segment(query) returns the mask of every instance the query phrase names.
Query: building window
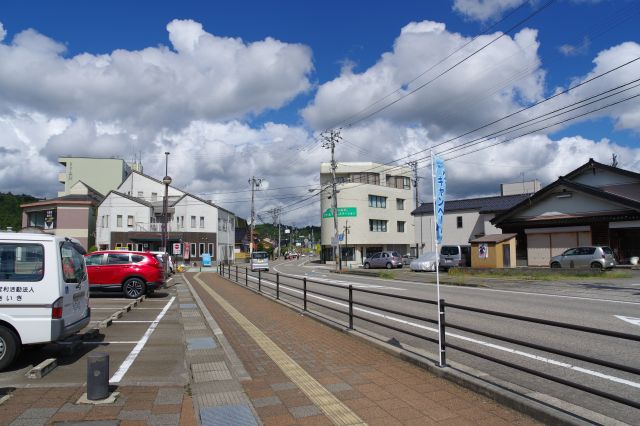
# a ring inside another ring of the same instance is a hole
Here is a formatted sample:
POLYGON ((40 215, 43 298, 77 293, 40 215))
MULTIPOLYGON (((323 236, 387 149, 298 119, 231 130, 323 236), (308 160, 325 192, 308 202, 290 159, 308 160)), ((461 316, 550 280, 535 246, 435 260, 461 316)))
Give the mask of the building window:
POLYGON ((402 233, 406 232, 405 231, 405 221, 398 221, 397 224, 397 232, 402 233))
POLYGON ((157 201, 157 196, 158 194, 154 192, 152 192, 151 195, 151 201, 157 201))
POLYGON ((199 246, 199 254, 201 258, 202 256, 205 252, 205 243, 200 243, 199 246))
POLYGON ((400 176, 396 176, 386 175, 386 182, 388 187, 396 188, 401 189, 410 189, 410 178, 408 177, 400 176))
POLYGON ((462 216, 457 216, 457 228, 463 228, 463 220, 462 216))
POLYGON ((191 243, 190 246, 190 256, 194 257, 198 257, 197 254, 196 250, 197 246, 196 243, 191 243))
POLYGON ((108 215, 104 215, 103 218, 103 228, 108 228, 109 226, 109 217, 108 215))
POLYGON ((397 206, 397 210, 404 210, 404 206, 405 200, 403 199, 397 198, 396 201, 397 206))
POLYGON ((144 192, 142 191, 138 191, 138 198, 143 198, 144 194, 144 192))
POLYGON ((181 228, 184 228, 184 216, 181 216, 180 222, 181 224, 181 228))
POLYGON ((369 184, 380 185, 380 175, 377 173, 370 173, 365 172, 361 173, 351 173, 350 179, 352 183, 362 183, 369 184))
POLYGON ((191 216, 191 228, 196 228, 196 216, 191 216))
POLYGON ((214 257, 213 248, 213 243, 208 243, 208 252, 212 257, 212 258, 214 257))
POLYGON ((370 231, 373 232, 387 232, 387 221, 385 220, 380 220, 370 219, 369 222, 370 231))
POLYGON ((122 221, 123 219, 122 215, 117 215, 117 222, 116 226, 119 228, 121 228, 123 225, 122 221))
POLYGON ((127 226, 129 227, 133 227, 134 225, 134 216, 130 215, 127 218, 127 226))
POLYGON ((200 219, 200 228, 204 228, 205 226, 205 218, 201 216, 200 219))
POLYGON ((386 208, 386 201, 387 197, 378 196, 374 195, 370 195, 368 196, 369 202, 369 207, 380 208, 386 208))

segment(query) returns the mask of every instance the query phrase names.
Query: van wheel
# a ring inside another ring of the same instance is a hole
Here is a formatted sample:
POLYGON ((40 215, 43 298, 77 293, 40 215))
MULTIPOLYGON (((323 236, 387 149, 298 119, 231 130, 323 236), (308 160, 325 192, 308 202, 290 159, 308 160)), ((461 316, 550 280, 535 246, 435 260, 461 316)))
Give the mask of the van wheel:
POLYGON ((20 342, 18 338, 13 331, 7 328, 0 326, 0 371, 1 371, 8 367, 16 358, 20 351, 20 342))
POLYGON ((554 262, 549 266, 552 268, 559 268, 561 267, 560 263, 556 262, 554 262))
POLYGON ((123 287, 123 291, 126 298, 133 299, 138 298, 145 294, 146 290, 146 285, 144 281, 138 278, 129 278, 124 282, 123 287))
POLYGON ((388 269, 392 269, 393 265, 389 262, 386 264, 386 268, 388 269))
POLYGON ((369 263, 365 263, 364 266, 365 269, 369 269, 370 268, 370 264, 369 263))

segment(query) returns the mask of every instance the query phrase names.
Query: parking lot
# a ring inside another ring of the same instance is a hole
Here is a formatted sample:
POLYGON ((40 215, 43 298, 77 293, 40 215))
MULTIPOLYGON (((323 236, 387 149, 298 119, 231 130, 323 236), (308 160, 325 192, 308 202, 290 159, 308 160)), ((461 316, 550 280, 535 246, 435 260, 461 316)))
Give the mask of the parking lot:
POLYGON ((189 381, 184 360, 184 330, 180 320, 180 311, 174 281, 170 281, 166 289, 159 290, 150 296, 134 300, 124 298, 121 294, 91 295, 91 322, 79 334, 64 341, 45 345, 26 347, 13 365, 0 374, 0 387, 23 387, 74 386, 84 384, 87 380, 87 354, 101 352, 109 354, 110 384, 127 385, 184 385, 189 381), (47 366, 42 369, 35 368, 42 363, 47 366))

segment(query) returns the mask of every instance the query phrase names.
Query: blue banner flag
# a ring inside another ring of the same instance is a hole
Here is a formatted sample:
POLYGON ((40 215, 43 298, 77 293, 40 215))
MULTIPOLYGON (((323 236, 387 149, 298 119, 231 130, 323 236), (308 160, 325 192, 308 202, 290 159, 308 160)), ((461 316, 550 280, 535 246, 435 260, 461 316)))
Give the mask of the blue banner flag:
POLYGON ((444 160, 434 155, 435 167, 435 183, 434 181, 435 189, 434 212, 436 223, 436 240, 439 245, 442 241, 443 232, 442 225, 445 203, 446 183, 446 177, 444 160))

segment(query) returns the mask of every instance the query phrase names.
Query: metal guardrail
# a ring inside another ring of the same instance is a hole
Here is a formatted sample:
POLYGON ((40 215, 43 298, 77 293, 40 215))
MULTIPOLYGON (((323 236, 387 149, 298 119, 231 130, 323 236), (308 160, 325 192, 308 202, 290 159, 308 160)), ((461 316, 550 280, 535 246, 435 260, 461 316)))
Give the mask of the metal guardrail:
MULTIPOLYGON (((440 302, 440 331, 442 339, 433 338, 354 313, 354 307, 365 307, 378 311, 437 325, 439 320, 411 314, 356 300, 354 294, 359 293, 412 302, 419 304, 438 305, 437 301, 398 295, 372 290, 356 288, 351 285, 347 287, 315 280, 277 273, 257 271, 257 275, 252 275, 249 269, 235 265, 235 273, 232 279, 231 265, 219 264, 219 274, 239 284, 244 275, 244 285, 253 290, 307 311, 310 304, 347 316, 349 329, 355 330, 354 318, 436 344, 440 343, 440 350, 443 356, 443 364, 446 364, 446 348, 455 350, 567 386, 635 408, 640 410, 640 402, 542 372, 457 345, 445 342, 446 327, 529 348, 546 352, 640 376, 640 369, 625 365, 580 354, 501 335, 447 321, 445 315, 445 309, 459 310, 489 316, 548 326, 564 330, 570 330, 629 341, 640 342, 640 335, 636 335, 536 318, 494 311, 456 304, 447 303, 443 298, 440 302), (332 295, 308 288, 309 283, 347 291, 346 297, 332 295), (309 298, 310 296, 320 296, 345 303, 348 307, 345 311, 309 298), (275 294, 263 290, 263 274, 275 277, 275 294), (290 284, 282 285, 280 281, 282 276, 302 283, 300 287, 290 284), (302 307, 281 298, 282 293, 301 302, 302 307), (249 276, 257 279, 257 290, 250 287, 249 276), (303 292, 301 296, 291 289, 303 292)), ((334 322, 340 321, 315 310, 314 313, 334 322)))

